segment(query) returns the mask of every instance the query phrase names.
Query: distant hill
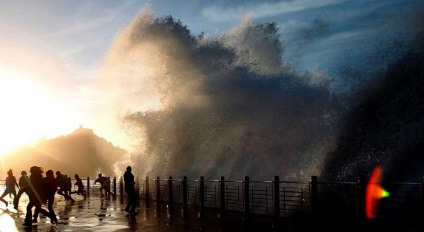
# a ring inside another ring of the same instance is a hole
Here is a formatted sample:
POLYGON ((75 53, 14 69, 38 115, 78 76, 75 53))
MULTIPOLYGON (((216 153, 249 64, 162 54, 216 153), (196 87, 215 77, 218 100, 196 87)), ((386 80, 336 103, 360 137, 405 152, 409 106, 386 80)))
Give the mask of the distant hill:
POLYGON ((28 171, 30 167, 35 165, 43 167, 45 170, 52 169, 55 173, 58 169, 63 173, 73 178, 76 173, 83 177, 95 177, 100 172, 108 176, 115 176, 113 165, 119 160, 128 152, 126 150, 116 147, 105 139, 95 135, 91 129, 80 127, 70 134, 51 139, 39 139, 31 146, 22 146, 1 157, 1 164, 0 169, 2 172, 1 176, 6 176, 6 173, 9 168, 13 170, 15 176, 19 178, 21 170, 28 171))

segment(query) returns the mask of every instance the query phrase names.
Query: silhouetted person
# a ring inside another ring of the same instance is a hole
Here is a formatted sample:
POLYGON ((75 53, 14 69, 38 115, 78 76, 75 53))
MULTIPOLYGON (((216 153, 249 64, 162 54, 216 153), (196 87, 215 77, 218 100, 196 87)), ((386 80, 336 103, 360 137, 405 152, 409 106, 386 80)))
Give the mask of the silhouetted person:
POLYGON ((68 178, 68 183, 69 195, 73 194, 72 193, 71 189, 72 191, 72 180, 70 176, 68 178))
POLYGON ((7 173, 8 176, 6 178, 6 188, 3 193, 0 197, 0 201, 4 202, 7 208, 8 204, 8 202, 4 200, 4 197, 8 194, 9 194, 10 198, 12 194, 15 199, 16 195, 16 190, 15 186, 19 188, 19 186, 16 180, 15 176, 13 176, 13 171, 10 169, 7 173))
POLYGON ((76 190, 78 191, 72 192, 77 194, 80 195, 84 195, 82 196, 86 197, 86 191, 84 189, 84 185, 81 178, 80 178, 78 174, 75 174, 76 183, 75 181, 74 185, 77 185, 78 189, 76 190))
POLYGON ((57 171, 56 174, 57 187, 59 188, 57 192, 57 194, 64 196, 65 200, 69 200, 73 203, 76 201, 69 195, 70 191, 70 187, 69 189, 70 184, 69 183, 69 179, 62 174, 61 175, 60 171, 57 171))
POLYGON ((135 185, 134 176, 131 172, 132 170, 131 166, 129 166, 126 168, 126 172, 124 173, 125 191, 127 193, 128 197, 128 203, 124 210, 130 214, 131 215, 135 215, 136 213, 135 209, 136 207, 137 201, 137 197, 138 197, 136 192, 135 185))
POLYGON ((44 172, 42 168, 33 165, 30 169, 30 187, 27 188, 26 192, 29 197, 29 202, 26 209, 27 210, 25 220, 23 226, 28 226, 28 227, 32 226, 32 207, 36 206, 35 207, 35 211, 40 213, 51 219, 51 223, 57 224, 57 219, 55 215, 42 208, 42 204, 46 202, 46 195, 47 185, 42 175, 44 172))
POLYGON ((25 191, 27 187, 29 187, 30 180, 28 176, 27 177, 27 173, 24 169, 22 172, 21 170, 21 176, 19 179, 19 185, 20 187, 16 197, 14 199, 13 204, 14 202, 14 207, 17 211, 18 208, 19 202, 21 196, 25 191))
MULTIPOLYGON (((44 179, 46 186, 45 192, 45 196, 47 203, 47 207, 49 211, 49 212, 52 216, 56 217, 53 207, 53 206, 55 195, 57 191, 57 183, 56 179, 52 170, 48 170, 46 173, 46 177, 44 177, 44 179)), ((34 213, 32 222, 36 222, 39 220, 37 220, 39 212, 38 213, 37 208, 34 213)))
POLYGON ((101 173, 100 174, 99 172, 98 177, 94 182, 94 184, 99 183, 101 186, 99 190, 101 194, 100 198, 104 197, 103 190, 103 189, 105 190, 105 194, 109 193, 110 194, 114 197, 115 196, 113 192, 110 191, 110 181, 107 177, 103 177, 101 173))
POLYGON ((66 189, 68 190, 68 193, 70 197, 72 193, 71 189, 72 191, 72 181, 71 177, 68 177, 65 173, 64 177, 67 179, 67 183, 68 185, 66 189))

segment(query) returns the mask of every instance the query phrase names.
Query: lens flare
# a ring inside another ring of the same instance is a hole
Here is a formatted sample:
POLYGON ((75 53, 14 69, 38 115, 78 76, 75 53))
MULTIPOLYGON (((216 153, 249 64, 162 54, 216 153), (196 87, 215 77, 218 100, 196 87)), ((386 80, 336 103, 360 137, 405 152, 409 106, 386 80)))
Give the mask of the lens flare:
POLYGON ((379 200, 382 198, 390 196, 390 193, 382 188, 381 183, 381 178, 382 170, 381 166, 377 166, 373 171, 370 177, 366 190, 366 216, 368 220, 375 218, 377 214, 379 200))

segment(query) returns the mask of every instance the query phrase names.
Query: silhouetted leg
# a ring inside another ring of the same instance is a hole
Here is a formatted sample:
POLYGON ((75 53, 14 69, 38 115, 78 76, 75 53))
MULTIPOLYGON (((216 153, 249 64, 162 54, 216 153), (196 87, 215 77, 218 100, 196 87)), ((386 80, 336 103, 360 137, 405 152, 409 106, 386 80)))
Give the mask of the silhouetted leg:
POLYGON ((63 196, 65 199, 66 201, 66 197, 63 191, 64 190, 59 190, 58 189, 57 194, 63 196))
POLYGON ((39 209, 36 207, 34 211, 32 222, 38 222, 39 209))
POLYGON ((130 211, 131 213, 135 213, 136 206, 137 204, 137 200, 136 193, 135 191, 133 192, 132 193, 130 197, 130 202, 131 206, 130 211))
POLYGON ((131 195, 130 194, 132 193, 127 192, 128 200, 128 202, 124 210, 125 211, 129 213, 130 211, 129 212, 131 205, 131 195))
POLYGON ((7 188, 0 197, 0 201, 2 201, 6 206, 7 207, 8 206, 8 202, 5 200, 4 199, 4 198, 7 194, 8 193, 7 188))
POLYGON ((48 211, 43 208, 42 208, 40 203, 39 203, 37 204, 36 205, 36 210, 38 210, 38 212, 44 215, 50 219, 51 219, 51 223, 57 224, 57 220, 56 216, 52 213, 48 211))
POLYGON ((48 201, 48 205, 47 205, 49 212, 53 218, 53 215, 55 218, 55 212, 53 208, 54 198, 54 196, 49 196, 48 201))
POLYGON ((30 200, 26 208, 27 211, 26 214, 25 220, 23 225, 29 226, 32 225, 32 207, 34 206, 34 202, 30 200))
POLYGON ((38 208, 39 212, 47 217, 51 219, 53 218, 52 214, 48 211, 41 207, 41 204, 38 208))
POLYGON ((66 190, 65 193, 65 198, 66 200, 70 200, 72 203, 76 201, 69 195, 68 196, 68 192, 66 190))
POLYGON ((17 198, 16 197, 16 193, 17 195, 16 190, 17 189, 13 189, 11 192, 11 195, 13 195, 13 199, 17 198))
POLYGON ((22 188, 20 189, 19 190, 16 197, 15 197, 13 202, 15 210, 16 209, 18 209, 19 201, 21 196, 24 191, 22 188))
POLYGON ((137 203, 136 195, 134 191, 130 192, 127 192, 128 198, 128 203, 124 210, 129 213, 132 214, 136 213, 135 212, 136 207, 137 203))
POLYGON ((5 191, 3 193, 0 197, 0 198, 4 198, 8 193, 7 189, 5 189, 5 191))
POLYGON ((16 189, 14 188, 12 188, 9 194, 9 196, 11 199, 13 195, 13 200, 16 196, 16 189))
POLYGON ((102 197, 100 198, 104 197, 103 192, 104 186, 101 186, 99 190, 101 195, 100 197, 102 197))

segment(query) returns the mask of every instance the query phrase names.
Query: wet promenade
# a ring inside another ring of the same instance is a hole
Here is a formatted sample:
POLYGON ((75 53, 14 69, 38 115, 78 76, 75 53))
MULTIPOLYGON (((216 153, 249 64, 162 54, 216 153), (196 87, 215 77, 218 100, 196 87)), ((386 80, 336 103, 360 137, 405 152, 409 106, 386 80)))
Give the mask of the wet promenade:
POLYGON ((365 231, 374 232, 423 231, 422 227, 412 227, 406 223, 369 224, 364 227, 357 227, 353 224, 342 224, 336 219, 327 218, 320 223, 308 220, 304 218, 278 219, 277 223, 269 216, 252 215, 248 224, 242 213, 234 212, 226 212, 224 216, 220 215, 220 210, 206 209, 204 217, 200 219, 199 208, 190 207, 185 215, 180 205, 175 205, 171 208, 165 203, 158 204, 154 202, 147 203, 142 200, 137 208, 138 214, 132 217, 128 216, 126 212, 122 210, 126 205, 126 199, 121 200, 118 195, 117 200, 110 198, 101 198, 94 196, 87 198, 77 195, 72 195, 76 201, 72 204, 64 201, 63 197, 57 195, 54 208, 59 220, 58 225, 52 225, 47 217, 39 217, 38 223, 34 223, 32 227, 28 228, 22 226, 25 216, 28 200, 25 195, 21 200, 18 211, 14 210, 10 199, 4 198, 10 202, 7 208, 3 203, 0 203, 0 232, 31 231, 43 232, 66 231, 78 232, 85 231, 108 232, 118 231, 122 232, 129 231, 171 232, 190 231, 229 231, 233 232, 250 231, 287 231, 291 232, 298 231, 365 231))
POLYGON ((54 206, 55 211, 59 220, 58 225, 52 225, 49 219, 44 217, 39 218, 38 223, 34 223, 31 228, 26 228, 22 226, 26 212, 27 198, 22 198, 17 212, 10 203, 6 208, 4 204, 0 204, 0 232, 13 231, 93 231, 99 232, 114 231, 150 231, 154 232, 161 231, 275 231, 269 218, 258 218, 256 222, 246 227, 241 213, 227 213, 224 219, 220 219, 219 211, 208 210, 203 219, 200 219, 198 210, 194 208, 190 208, 185 216, 179 206, 173 206, 170 210, 166 204, 157 204, 154 202, 147 204, 142 200, 137 208, 138 214, 133 217, 128 216, 126 212, 122 210, 126 204, 126 198, 122 201, 118 197, 116 200, 111 198, 101 198, 94 196, 85 199, 81 196, 77 195, 72 195, 76 201, 74 204, 64 201, 63 196, 56 196, 56 203, 54 206))

